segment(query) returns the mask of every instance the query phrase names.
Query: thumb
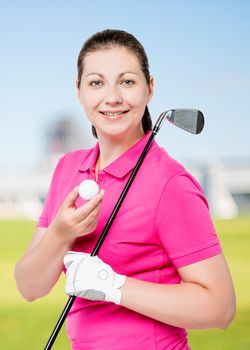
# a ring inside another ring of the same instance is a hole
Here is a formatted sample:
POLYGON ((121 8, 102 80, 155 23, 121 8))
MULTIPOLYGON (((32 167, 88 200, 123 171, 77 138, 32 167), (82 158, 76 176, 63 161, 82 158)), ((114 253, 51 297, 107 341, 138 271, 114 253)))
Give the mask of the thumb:
POLYGON ((78 188, 77 186, 73 189, 74 190, 69 193, 64 201, 63 207, 64 206, 66 208, 74 207, 75 206, 75 202, 79 194, 78 192, 78 188))

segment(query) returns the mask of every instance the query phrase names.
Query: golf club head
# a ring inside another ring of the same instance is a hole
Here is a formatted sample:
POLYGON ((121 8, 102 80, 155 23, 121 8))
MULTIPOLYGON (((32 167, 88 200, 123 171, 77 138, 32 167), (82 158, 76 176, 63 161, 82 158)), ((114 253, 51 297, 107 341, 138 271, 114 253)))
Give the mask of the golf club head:
POLYGON ((173 124, 181 128, 182 129, 194 134, 200 134, 204 126, 204 117, 202 112, 198 110, 194 109, 173 109, 162 113, 158 119, 155 126, 157 130, 156 132, 159 132, 158 131, 161 126, 162 122, 166 119, 173 124))

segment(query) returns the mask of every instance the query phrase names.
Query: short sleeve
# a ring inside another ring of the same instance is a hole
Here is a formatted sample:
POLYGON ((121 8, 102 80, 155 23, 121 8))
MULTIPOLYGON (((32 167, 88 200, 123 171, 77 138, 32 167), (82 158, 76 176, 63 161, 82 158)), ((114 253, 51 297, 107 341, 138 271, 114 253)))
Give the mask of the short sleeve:
POLYGON ((156 215, 155 225, 161 241, 166 251, 174 266, 178 268, 203 260, 221 253, 221 247, 210 215, 207 201, 198 182, 187 172, 182 173, 174 176, 166 184, 160 200, 156 215))
POLYGON ((52 178, 46 197, 43 209, 41 214, 39 218, 36 226, 39 227, 43 227, 45 228, 49 226, 49 208, 52 207, 53 203, 53 197, 52 193, 56 183, 57 183, 57 179, 61 169, 64 156, 60 158, 55 168, 52 178))
POLYGON ((38 227, 42 227, 44 228, 48 227, 48 208, 50 199, 51 195, 50 197, 51 187, 51 183, 46 197, 46 199, 43 208, 42 212, 39 218, 36 226, 38 227))

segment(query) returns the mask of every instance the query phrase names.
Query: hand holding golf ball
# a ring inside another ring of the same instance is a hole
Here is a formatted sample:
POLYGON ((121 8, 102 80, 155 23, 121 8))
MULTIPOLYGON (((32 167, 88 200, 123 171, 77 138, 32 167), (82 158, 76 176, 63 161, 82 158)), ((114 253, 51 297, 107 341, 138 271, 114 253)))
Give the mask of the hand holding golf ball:
POLYGON ((78 186, 73 189, 67 196, 58 211, 56 216, 50 225, 50 230, 64 242, 71 245, 77 237, 81 237, 94 231, 97 225, 99 212, 104 193, 93 180, 85 180, 78 186), (79 205, 76 205, 79 196, 88 201, 79 205))

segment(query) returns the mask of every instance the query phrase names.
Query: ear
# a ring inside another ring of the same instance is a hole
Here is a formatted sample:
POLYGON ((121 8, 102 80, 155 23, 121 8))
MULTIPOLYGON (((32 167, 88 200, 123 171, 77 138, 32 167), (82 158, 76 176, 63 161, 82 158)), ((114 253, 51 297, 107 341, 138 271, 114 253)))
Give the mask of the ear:
POLYGON ((79 81, 77 78, 75 82, 76 88, 76 93, 79 99, 79 92, 80 94, 79 90, 80 86, 79 85, 79 81))
POLYGON ((150 102, 154 92, 154 79, 151 75, 150 79, 149 90, 149 98, 148 102, 150 102))

